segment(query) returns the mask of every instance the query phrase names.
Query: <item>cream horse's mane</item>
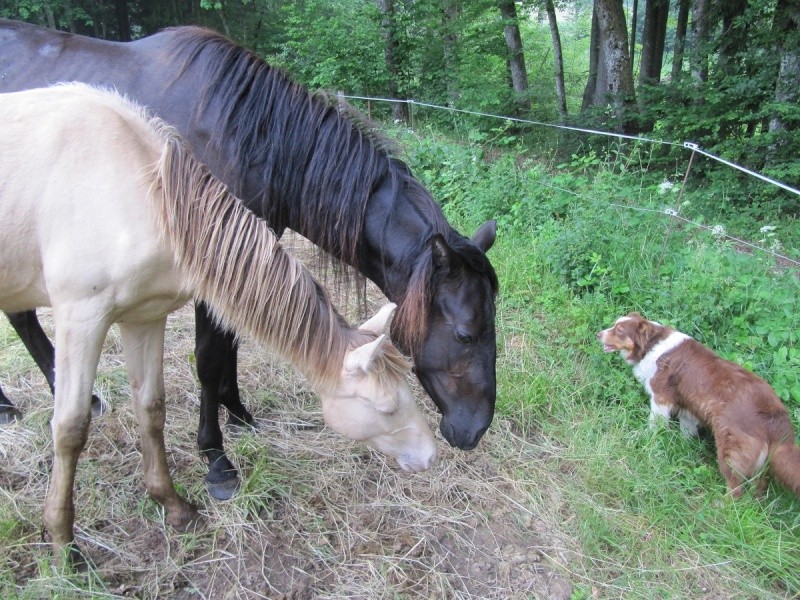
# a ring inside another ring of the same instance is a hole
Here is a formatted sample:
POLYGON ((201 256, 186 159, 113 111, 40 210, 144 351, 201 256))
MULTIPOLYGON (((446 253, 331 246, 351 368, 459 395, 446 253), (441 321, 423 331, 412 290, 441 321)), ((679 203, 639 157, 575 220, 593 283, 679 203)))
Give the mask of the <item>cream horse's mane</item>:
MULTIPOLYGON (((174 128, 127 98, 122 105, 130 114, 119 113, 119 97, 114 91, 98 90, 109 98, 122 118, 144 123, 162 139, 164 149, 152 173, 149 197, 155 210, 160 231, 173 252, 191 290, 214 309, 216 319, 225 327, 248 335, 282 355, 305 374, 313 385, 329 389, 339 378, 345 353, 376 338, 375 333, 349 327, 333 306, 327 293, 295 257, 281 246, 277 237, 265 221, 256 217, 201 163, 194 158, 187 144, 174 128)), ((387 384, 405 375, 409 367, 407 359, 391 344, 385 343, 373 370, 387 384)))

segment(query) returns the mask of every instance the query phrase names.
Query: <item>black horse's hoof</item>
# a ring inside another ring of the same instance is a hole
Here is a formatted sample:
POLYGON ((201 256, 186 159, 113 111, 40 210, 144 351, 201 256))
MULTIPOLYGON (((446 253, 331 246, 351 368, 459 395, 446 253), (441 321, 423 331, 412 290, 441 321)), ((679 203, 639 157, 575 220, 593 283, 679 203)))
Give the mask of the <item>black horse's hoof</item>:
POLYGON ((244 419, 231 413, 229 415, 225 426, 233 433, 240 433, 246 431, 256 431, 258 428, 257 422, 249 413, 244 416, 244 419))
POLYGON ((237 474, 232 477, 221 481, 213 482, 206 477, 205 481, 208 492, 212 498, 222 501, 229 500, 235 496, 241 486, 241 482, 237 474))
POLYGON ((9 424, 22 419, 22 414, 16 407, 9 405, 0 405, 0 426, 9 424))
POLYGON ((108 404, 103 401, 98 397, 96 395, 92 395, 91 406, 91 412, 93 417, 98 417, 110 411, 108 404))

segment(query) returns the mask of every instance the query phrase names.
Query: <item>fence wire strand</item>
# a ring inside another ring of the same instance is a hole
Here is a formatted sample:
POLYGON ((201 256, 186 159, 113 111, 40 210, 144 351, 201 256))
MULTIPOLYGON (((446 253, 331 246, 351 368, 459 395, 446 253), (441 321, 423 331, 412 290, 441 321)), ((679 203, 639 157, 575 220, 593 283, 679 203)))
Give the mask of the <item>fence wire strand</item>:
POLYGON ((398 99, 364 96, 347 95, 343 94, 339 96, 347 99, 393 103, 402 103, 463 114, 496 119, 526 124, 616 138, 675 147, 682 147, 701 154, 708 158, 774 185, 793 194, 800 195, 800 191, 788 185, 704 150, 692 142, 684 142, 680 143, 669 141, 600 130, 563 125, 494 114, 439 105, 408 99, 398 99))
MULTIPOLYGON (((417 101, 412 99, 397 99, 367 96, 349 95, 339 93, 339 97, 351 100, 370 101, 392 103, 406 103, 410 107, 417 106, 475 116, 589 134, 682 148, 691 151, 692 157, 697 153, 783 190, 800 196, 800 191, 784 183, 725 159, 703 149, 693 142, 685 142, 681 143, 600 130, 563 125, 458 108, 417 101)), ((609 203, 610 206, 643 212, 657 213, 709 231, 716 235, 770 255, 800 268, 800 261, 718 230, 718 226, 710 226, 695 222, 680 215, 677 209, 653 209, 613 203, 609 203)), ((542 184, 547 187, 580 197, 581 195, 563 188, 542 184)), ((688 180, 691 163, 686 174, 688 180)))

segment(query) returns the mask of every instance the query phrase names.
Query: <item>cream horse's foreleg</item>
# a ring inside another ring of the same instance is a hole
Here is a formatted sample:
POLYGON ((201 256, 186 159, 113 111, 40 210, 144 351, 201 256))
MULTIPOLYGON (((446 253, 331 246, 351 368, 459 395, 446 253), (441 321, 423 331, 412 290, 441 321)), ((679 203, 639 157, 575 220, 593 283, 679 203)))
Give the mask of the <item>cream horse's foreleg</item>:
POLYGON ((195 509, 180 497, 175 490, 168 468, 164 441, 165 405, 165 396, 163 376, 163 358, 166 317, 156 321, 142 324, 119 324, 133 399, 133 405, 140 430, 143 465, 146 489, 149 495, 165 507, 167 523, 183 530, 197 515, 195 509))
POLYGON ((56 335, 56 385, 54 410, 51 426, 54 450, 53 466, 44 508, 44 526, 57 553, 68 551, 70 559, 80 562, 80 555, 74 544, 73 524, 74 516, 73 488, 78 459, 87 439, 91 415, 91 392, 104 339, 110 323, 96 315, 104 315, 87 302, 67 305, 54 305, 54 316, 56 335))

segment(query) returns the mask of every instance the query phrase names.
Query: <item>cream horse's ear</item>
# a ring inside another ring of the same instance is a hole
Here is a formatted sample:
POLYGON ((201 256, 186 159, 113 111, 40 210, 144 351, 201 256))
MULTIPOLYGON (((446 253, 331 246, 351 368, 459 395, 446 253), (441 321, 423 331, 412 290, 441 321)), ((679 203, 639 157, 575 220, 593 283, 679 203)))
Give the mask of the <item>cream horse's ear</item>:
POLYGON ((378 313, 361 325, 359 329, 371 331, 379 335, 383 334, 388 332, 392 317, 396 309, 396 304, 390 302, 381 308, 378 313))
POLYGON ((347 356, 344 363, 345 370, 349 372, 360 372, 367 373, 375 359, 382 355, 381 345, 387 335, 383 334, 373 341, 363 345, 351 351, 347 356))

